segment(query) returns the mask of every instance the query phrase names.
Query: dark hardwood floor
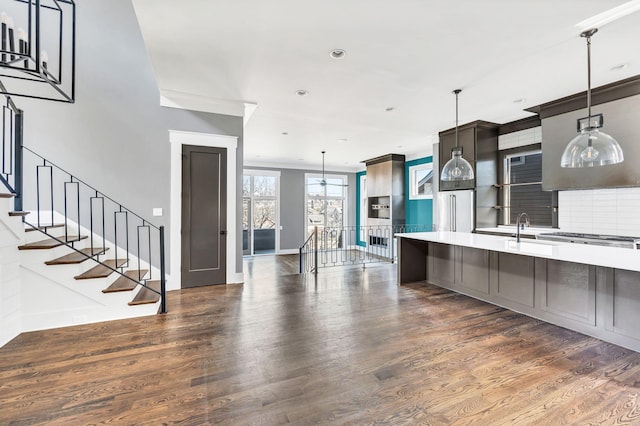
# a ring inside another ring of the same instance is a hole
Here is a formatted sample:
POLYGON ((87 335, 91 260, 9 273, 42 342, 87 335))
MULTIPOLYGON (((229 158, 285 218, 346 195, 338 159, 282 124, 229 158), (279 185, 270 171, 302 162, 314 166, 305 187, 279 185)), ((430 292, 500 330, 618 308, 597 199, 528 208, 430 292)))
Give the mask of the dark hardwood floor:
POLYGON ((250 425, 301 424, 557 425, 564 424, 640 424, 640 354, 423 283, 396 287, 394 265, 322 270, 317 277, 296 275, 296 257, 257 257, 245 263, 246 283, 242 285, 203 287, 169 293, 169 314, 22 334, 0 350, 0 425, 169 424, 199 425, 208 424, 250 425))

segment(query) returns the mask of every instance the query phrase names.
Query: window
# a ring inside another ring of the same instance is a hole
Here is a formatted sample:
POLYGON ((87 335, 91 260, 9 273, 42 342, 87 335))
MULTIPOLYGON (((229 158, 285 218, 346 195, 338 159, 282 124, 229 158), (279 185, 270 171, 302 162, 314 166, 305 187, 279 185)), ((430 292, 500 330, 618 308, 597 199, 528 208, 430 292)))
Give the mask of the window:
POLYGON ((502 219, 503 223, 507 225, 516 223, 517 216, 524 211, 529 215, 531 226, 544 227, 552 227, 557 221, 557 191, 542 191, 542 157, 541 148, 523 147, 517 149, 504 151, 502 155, 503 159, 503 180, 501 202, 503 214, 502 219))
POLYGON ((433 163, 428 163, 426 164, 421 164, 409 167, 409 199, 433 199, 433 163))
MULTIPOLYGON (((322 175, 314 174, 305 174, 305 196, 307 208, 305 221, 306 225, 306 235, 312 234, 315 226, 322 228, 341 228, 345 225, 344 220, 346 213, 346 204, 347 176, 341 175, 325 175, 325 184, 322 183, 322 175)), ((332 243, 340 244, 337 240, 332 243)))

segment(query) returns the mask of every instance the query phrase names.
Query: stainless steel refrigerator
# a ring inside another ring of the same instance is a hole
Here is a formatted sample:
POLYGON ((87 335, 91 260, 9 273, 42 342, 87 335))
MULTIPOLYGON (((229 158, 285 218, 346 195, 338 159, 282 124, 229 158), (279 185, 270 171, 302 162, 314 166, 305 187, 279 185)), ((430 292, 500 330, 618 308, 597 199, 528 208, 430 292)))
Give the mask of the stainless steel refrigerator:
POLYGON ((438 192, 437 209, 437 215, 436 222, 438 231, 472 232, 474 228, 474 190, 460 190, 458 191, 446 191, 438 192))

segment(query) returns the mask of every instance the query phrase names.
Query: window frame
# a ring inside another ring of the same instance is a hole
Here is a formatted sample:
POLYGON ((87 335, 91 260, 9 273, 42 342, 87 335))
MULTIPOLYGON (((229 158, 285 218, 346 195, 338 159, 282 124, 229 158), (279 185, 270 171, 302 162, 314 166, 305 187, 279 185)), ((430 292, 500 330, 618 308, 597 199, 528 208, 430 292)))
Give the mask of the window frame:
MULTIPOLYGON (((507 160, 510 158, 540 153, 542 152, 542 143, 537 143, 499 151, 499 168, 498 177, 499 181, 498 204, 497 208, 500 209, 499 224, 502 225, 513 226, 510 220, 510 203, 510 198, 507 192, 510 188, 510 171, 507 166, 507 160)), ((558 190, 552 190, 551 203, 552 203, 551 214, 551 228, 558 228, 558 190)), ((543 225, 538 225, 534 224, 533 226, 540 227, 546 227, 543 225)))
MULTIPOLYGON (((308 191, 309 183, 309 179, 322 179, 323 175, 320 173, 305 173, 304 182, 304 235, 308 237, 309 215, 309 209, 308 205, 310 199, 327 200, 343 200, 342 221, 342 228, 347 227, 348 225, 348 175, 330 174, 324 174, 324 179, 338 179, 342 181, 342 196, 327 196, 326 185, 324 188, 324 195, 310 195, 308 191)), ((326 227, 326 213, 324 219, 323 227, 326 227)))
POLYGON ((429 199, 433 199, 433 161, 428 163, 418 164, 409 167, 409 199, 412 200, 429 199), (418 188, 417 173, 423 170, 431 170, 432 174, 431 189, 431 194, 418 194, 418 188))

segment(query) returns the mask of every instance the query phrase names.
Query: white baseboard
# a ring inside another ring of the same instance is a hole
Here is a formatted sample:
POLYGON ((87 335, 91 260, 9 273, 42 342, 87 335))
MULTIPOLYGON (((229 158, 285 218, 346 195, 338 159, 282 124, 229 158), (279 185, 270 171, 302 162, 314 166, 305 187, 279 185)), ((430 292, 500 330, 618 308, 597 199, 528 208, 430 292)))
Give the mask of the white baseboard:
POLYGON ((277 255, 286 255, 295 254, 299 254, 299 250, 297 249, 282 249, 278 251, 277 255))

